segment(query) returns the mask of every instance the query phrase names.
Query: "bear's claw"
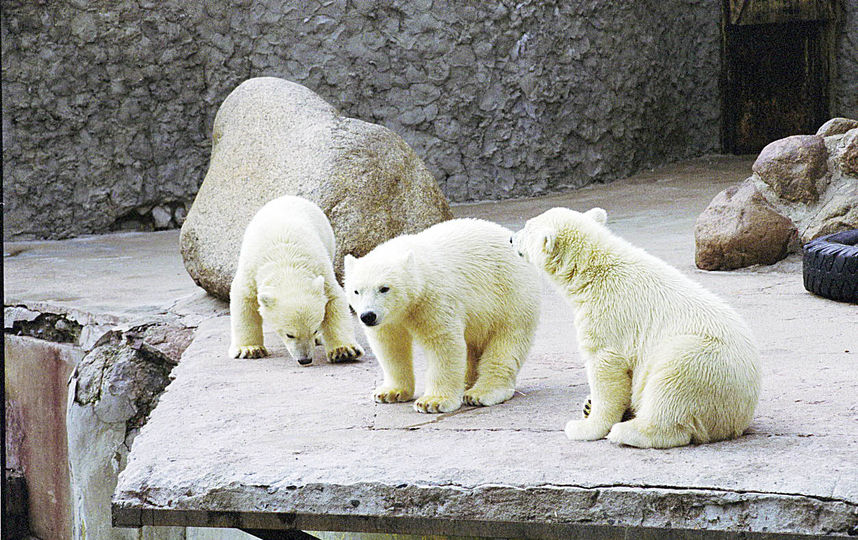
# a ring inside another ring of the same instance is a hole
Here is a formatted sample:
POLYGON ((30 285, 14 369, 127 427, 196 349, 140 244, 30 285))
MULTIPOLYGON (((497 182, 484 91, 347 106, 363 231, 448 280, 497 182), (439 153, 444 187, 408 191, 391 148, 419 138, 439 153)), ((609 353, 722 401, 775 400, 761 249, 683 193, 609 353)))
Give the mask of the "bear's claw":
POLYGON ((230 349, 230 356, 234 358, 259 358, 267 356, 269 354, 266 348, 262 345, 253 345, 249 346, 241 346, 230 349))
POLYGON ((474 387, 464 393, 463 400, 465 404, 473 406, 489 406, 498 404, 506 401, 512 397, 514 393, 514 388, 481 388, 474 387))
POLYGON ((358 345, 346 345, 344 346, 334 348, 327 352, 327 358, 329 362, 334 363, 353 361, 359 359, 363 354, 363 349, 358 345))
POLYGON ((462 404, 462 400, 444 396, 430 396, 423 396, 414 403, 414 408, 417 412, 428 413, 443 413, 455 411, 460 408, 462 404))
POLYGON ((379 403, 392 403, 408 401, 412 398, 412 392, 404 389, 379 388, 375 390, 373 397, 375 401, 379 403))

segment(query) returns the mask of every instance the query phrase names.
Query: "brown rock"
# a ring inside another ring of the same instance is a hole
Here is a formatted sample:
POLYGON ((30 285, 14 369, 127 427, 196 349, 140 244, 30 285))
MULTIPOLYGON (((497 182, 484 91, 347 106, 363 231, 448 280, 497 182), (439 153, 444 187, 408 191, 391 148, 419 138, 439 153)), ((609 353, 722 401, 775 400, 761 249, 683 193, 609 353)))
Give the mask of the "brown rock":
POLYGON ((816 133, 819 136, 825 137, 842 134, 853 129, 858 128, 858 120, 849 119, 849 118, 836 117, 829 120, 820 127, 816 133))
POLYGON ((730 270, 757 264, 772 264, 784 258, 797 235, 797 230, 792 221, 776 212, 767 202, 749 178, 742 184, 728 188, 717 195, 698 218, 695 225, 695 240, 696 244, 695 261, 698 267, 705 270, 730 270))
POLYGON ((307 88, 283 79, 265 77, 251 79, 241 84, 226 98, 215 118, 210 167, 181 230, 181 249, 186 268, 195 281, 213 295, 227 300, 245 227, 257 210, 271 199, 288 194, 302 196, 318 204, 329 218, 337 240, 335 270, 341 277, 342 259, 347 252, 361 257, 378 244, 399 234, 414 233, 452 217, 448 203, 422 161, 400 137, 384 127, 341 116, 333 107, 307 88))
POLYGON ((844 175, 858 176, 858 129, 853 129, 845 134, 839 145, 835 159, 836 164, 844 175))
POLYGON ((816 181, 827 173, 827 162, 828 154, 823 137, 816 135, 795 135, 772 142, 764 148, 751 168, 778 196, 788 201, 808 203, 816 202, 819 197, 816 181))

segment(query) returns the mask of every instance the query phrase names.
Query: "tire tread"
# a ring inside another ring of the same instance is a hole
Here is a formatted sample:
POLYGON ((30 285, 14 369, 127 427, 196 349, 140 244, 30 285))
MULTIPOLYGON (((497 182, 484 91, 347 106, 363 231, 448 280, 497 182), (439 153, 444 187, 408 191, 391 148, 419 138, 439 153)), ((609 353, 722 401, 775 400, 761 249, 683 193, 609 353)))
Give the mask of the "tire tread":
POLYGON ((858 230, 832 234, 815 239, 804 246, 803 255, 803 281, 805 289, 817 295, 839 301, 858 303, 858 246, 852 244, 858 237, 858 230), (850 243, 838 243, 844 241, 850 243))

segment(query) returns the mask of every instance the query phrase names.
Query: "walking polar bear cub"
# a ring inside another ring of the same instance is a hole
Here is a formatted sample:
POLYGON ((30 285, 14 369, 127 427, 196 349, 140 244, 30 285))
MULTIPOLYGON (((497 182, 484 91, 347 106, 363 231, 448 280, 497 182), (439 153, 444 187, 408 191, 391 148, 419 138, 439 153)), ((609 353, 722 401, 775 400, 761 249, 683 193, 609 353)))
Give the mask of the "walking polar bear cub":
POLYGON ((374 392, 376 402, 409 401, 414 396, 415 382, 412 360, 412 341, 416 341, 425 350, 427 367, 424 395, 413 404, 417 412, 449 412, 460 408, 463 403, 487 406, 503 402, 512 397, 518 372, 529 350, 538 321, 541 286, 537 271, 509 249, 510 231, 496 224, 476 219, 456 219, 433 226, 415 235, 399 236, 378 246, 363 258, 345 257, 345 285, 351 304, 365 326, 366 335, 383 371, 384 381, 374 392))
POLYGON ((230 290, 231 340, 229 353, 232 357, 255 358, 268 354, 263 342, 262 320, 269 323, 284 342, 291 356, 302 365, 311 364, 314 347, 323 340, 327 358, 331 362, 353 360, 364 354, 356 340, 347 300, 334 275, 333 266, 335 239, 331 226, 321 209, 309 200, 293 196, 283 196, 269 202, 260 209, 246 228, 240 252, 237 270, 230 290))
POLYGON ((591 411, 584 420, 569 420, 564 431, 572 440, 595 440, 606 436, 613 442, 632 446, 664 448, 739 437, 750 424, 758 399, 760 384, 758 354, 747 326, 732 308, 666 263, 612 234, 605 226, 606 212, 598 207, 584 213, 556 207, 528 221, 524 229, 513 236, 513 247, 526 259, 547 273, 576 309, 575 322, 591 393, 591 411), (627 408, 635 415, 631 420, 620 422, 627 408))

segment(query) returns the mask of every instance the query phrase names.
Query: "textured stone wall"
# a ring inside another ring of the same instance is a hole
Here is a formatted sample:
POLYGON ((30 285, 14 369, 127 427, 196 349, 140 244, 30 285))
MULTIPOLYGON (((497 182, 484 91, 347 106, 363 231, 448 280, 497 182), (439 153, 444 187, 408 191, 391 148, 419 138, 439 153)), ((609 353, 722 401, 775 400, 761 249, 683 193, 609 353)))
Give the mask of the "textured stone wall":
POLYGON ((858 0, 844 0, 842 12, 836 39, 836 73, 832 86, 832 95, 833 117, 840 116, 854 119, 858 119, 858 0))
MULTIPOLYGON (((645 166, 719 150, 720 106, 718 88, 720 70, 719 3, 711 0, 676 0, 669 2, 583 2, 507 0, 481 3, 446 0, 373 1, 181 0, 72 0, 63 3, 2 0, 4 238, 67 237, 89 232, 179 225, 207 168, 211 125, 218 105, 233 88, 251 76, 274 75, 302 83, 351 116, 390 127, 416 149, 451 200, 460 201, 526 196, 623 177, 645 166)), ((852 97, 837 102, 847 108, 852 97)))

